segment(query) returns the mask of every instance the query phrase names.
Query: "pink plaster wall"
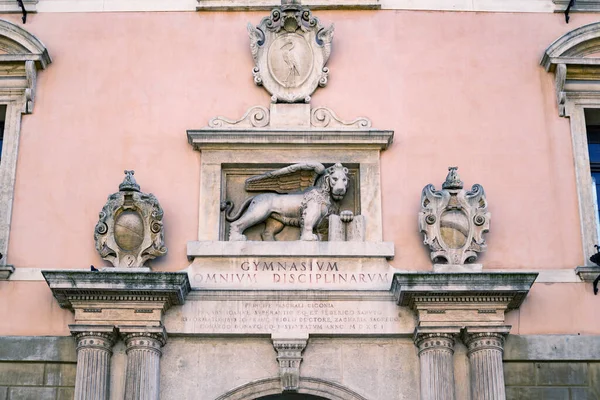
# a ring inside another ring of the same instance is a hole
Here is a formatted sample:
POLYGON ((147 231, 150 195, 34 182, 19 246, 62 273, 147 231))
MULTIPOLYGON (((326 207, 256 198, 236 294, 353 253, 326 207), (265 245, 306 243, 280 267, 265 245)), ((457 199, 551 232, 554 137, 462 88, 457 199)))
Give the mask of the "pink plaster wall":
MULTIPOLYGON (((592 15, 576 14, 567 26, 563 15, 394 11, 356 12, 317 12, 322 22, 336 25, 329 86, 315 93, 312 104, 330 106, 341 118, 370 117, 377 128, 396 130, 394 145, 382 154, 384 240, 395 242, 397 256, 392 263, 398 269, 429 270, 431 265, 416 224, 422 186, 432 182, 439 188, 450 165, 458 165, 465 185, 482 184, 487 192, 492 221, 488 252, 480 259, 486 268, 540 269, 573 268, 583 262, 568 119, 558 117, 552 77, 538 63, 547 45, 568 31, 597 19, 592 15)), ((168 256, 153 263, 155 269, 175 271, 187 267, 186 242, 197 238, 200 154, 187 145, 186 129, 201 128, 214 116, 240 117, 250 105, 269 105, 269 95, 252 81, 246 22, 258 23, 264 13, 110 13, 30 15, 25 27, 47 45, 54 62, 39 75, 35 113, 23 117, 8 262, 16 266, 48 269, 81 268, 104 264, 94 249, 93 230, 107 195, 117 190, 125 169, 134 169, 142 190, 156 194, 164 210, 168 256)), ((50 292, 42 286, 30 284, 37 294, 20 298, 48 311, 57 304, 50 299, 39 299, 50 292)), ((55 312, 33 314, 14 323, 28 323, 56 317, 55 312)), ((543 326, 548 332, 565 328, 558 319, 543 326)), ((0 324, 0 335, 19 331, 0 324)), ((50 324, 47 334, 65 331, 50 324)), ((27 306, 13 305, 13 312, 27 306)), ((18 15, 9 18, 19 25, 18 15)))

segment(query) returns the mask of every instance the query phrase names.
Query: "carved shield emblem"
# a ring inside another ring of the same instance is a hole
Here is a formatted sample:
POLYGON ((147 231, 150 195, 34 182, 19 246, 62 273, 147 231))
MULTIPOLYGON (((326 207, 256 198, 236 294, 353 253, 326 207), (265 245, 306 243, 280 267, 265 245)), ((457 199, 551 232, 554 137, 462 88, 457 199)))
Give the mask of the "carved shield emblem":
POLYGON ((262 85, 272 96, 272 102, 308 102, 318 86, 324 87, 327 83, 328 75, 328 70, 325 66, 330 54, 334 25, 326 29, 321 26, 317 18, 312 16, 311 12, 307 9, 294 2, 283 2, 282 6, 273 10, 270 16, 263 19, 256 28, 249 23, 248 28, 251 41, 251 49, 255 64, 253 71, 254 80, 257 85, 262 85))

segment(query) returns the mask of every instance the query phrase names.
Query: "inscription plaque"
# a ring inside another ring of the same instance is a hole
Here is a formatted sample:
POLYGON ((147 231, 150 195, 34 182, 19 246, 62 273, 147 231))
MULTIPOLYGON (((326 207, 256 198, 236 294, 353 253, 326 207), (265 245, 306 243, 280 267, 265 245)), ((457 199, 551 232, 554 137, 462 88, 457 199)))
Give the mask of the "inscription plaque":
POLYGON ((167 314, 165 323, 169 333, 190 334, 266 334, 292 332, 316 334, 411 334, 415 326, 414 316, 408 309, 399 307, 391 300, 211 300, 199 300, 190 299, 181 307, 167 314))

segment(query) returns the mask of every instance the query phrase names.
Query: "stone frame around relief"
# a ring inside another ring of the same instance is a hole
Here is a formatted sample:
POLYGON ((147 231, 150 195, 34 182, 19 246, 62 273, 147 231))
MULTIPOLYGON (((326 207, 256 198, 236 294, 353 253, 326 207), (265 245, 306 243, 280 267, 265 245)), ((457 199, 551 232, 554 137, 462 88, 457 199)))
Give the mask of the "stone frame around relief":
MULTIPOLYGON (((263 193, 270 193, 266 191, 258 192, 247 192, 244 188, 245 179, 288 166, 290 164, 276 164, 270 163, 266 164, 248 163, 241 164, 222 164, 221 191, 220 204, 227 200, 233 201, 234 205, 234 214, 238 210, 243 201, 248 198, 263 193)), ((345 197, 340 203, 340 210, 350 210, 355 215, 361 215, 360 200, 360 165, 355 163, 347 163, 343 166, 349 169, 349 182, 348 191, 345 197)), ((292 241, 299 240, 300 234, 300 230, 296 227, 286 226, 276 237, 276 241, 292 241)), ((227 242, 230 223, 226 221, 225 212, 222 212, 219 223, 219 240, 227 242)), ((245 233, 249 241, 262 241, 260 233, 264 227, 264 222, 247 229, 245 233)), ((322 163, 326 168, 335 164, 333 163, 322 163)), ((322 241, 328 241, 327 236, 322 241)))

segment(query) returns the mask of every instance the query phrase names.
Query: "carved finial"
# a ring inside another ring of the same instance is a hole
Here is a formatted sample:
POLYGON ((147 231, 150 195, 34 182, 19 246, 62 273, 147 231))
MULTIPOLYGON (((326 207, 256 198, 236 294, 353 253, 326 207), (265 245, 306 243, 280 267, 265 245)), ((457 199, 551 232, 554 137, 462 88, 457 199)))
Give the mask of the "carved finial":
POLYGON ((122 191, 134 191, 138 192, 140 191, 140 187, 133 176, 134 174, 134 170, 125 170, 124 173, 125 173, 125 177, 123 181, 119 186, 119 190, 122 191))
POLYGON ((442 184, 442 188, 445 189, 457 189, 459 190, 463 188, 463 183, 458 175, 457 171, 458 167, 450 167, 448 168, 449 172, 444 183, 442 184))

